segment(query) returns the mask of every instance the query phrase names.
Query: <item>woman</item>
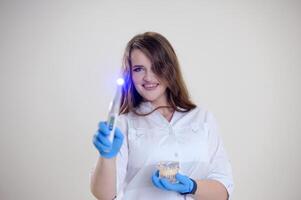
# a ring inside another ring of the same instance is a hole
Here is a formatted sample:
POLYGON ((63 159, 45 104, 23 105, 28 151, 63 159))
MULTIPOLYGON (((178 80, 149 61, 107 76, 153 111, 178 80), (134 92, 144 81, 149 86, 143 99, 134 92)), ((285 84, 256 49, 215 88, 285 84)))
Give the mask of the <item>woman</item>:
POLYGON ((166 38, 156 32, 148 32, 134 36, 128 43, 124 54, 123 73, 126 83, 123 90, 120 116, 112 145, 107 138, 108 130, 105 122, 99 122, 99 128, 93 138, 93 143, 100 154, 94 170, 91 176, 91 191, 96 198, 107 200, 116 198, 130 200, 178 199, 225 200, 229 198, 233 190, 233 182, 231 166, 228 160, 218 129, 216 121, 211 113, 193 104, 190 99, 182 77, 177 57, 174 50, 166 38), (163 178, 159 178, 156 167, 157 163, 166 160, 180 161, 180 172, 176 174, 177 183, 172 183, 163 178))

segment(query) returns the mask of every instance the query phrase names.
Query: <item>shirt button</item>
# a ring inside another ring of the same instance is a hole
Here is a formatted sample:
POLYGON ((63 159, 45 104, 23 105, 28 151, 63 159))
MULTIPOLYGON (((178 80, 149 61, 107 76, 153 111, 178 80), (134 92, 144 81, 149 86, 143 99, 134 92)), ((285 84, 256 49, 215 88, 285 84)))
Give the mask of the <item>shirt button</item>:
POLYGON ((178 153, 174 153, 174 156, 177 157, 178 157, 178 153))

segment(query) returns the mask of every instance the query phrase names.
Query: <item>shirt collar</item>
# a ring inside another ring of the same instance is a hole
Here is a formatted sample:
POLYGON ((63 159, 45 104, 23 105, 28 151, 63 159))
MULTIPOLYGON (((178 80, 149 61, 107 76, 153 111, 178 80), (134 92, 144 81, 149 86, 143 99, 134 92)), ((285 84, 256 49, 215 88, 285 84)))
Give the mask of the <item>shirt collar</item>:
MULTIPOLYGON (((154 111, 154 112, 149 115, 148 116, 152 118, 154 120, 160 123, 166 123, 166 125, 172 125, 180 118, 181 118, 184 113, 180 112, 175 110, 175 111, 170 122, 169 123, 165 117, 157 110, 154 111)), ((138 113, 139 113, 143 114, 148 113, 154 110, 155 108, 151 102, 149 101, 142 101, 138 107, 137 109, 138 113)), ((177 108, 179 108, 178 106, 177 108)))

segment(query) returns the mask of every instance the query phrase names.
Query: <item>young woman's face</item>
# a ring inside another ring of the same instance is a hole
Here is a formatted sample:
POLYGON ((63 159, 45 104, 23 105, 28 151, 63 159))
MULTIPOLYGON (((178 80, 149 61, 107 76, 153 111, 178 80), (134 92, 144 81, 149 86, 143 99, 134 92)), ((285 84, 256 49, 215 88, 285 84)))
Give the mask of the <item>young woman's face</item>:
POLYGON ((137 49, 134 49, 131 53, 131 57, 132 67, 131 69, 132 73, 132 77, 133 83, 137 91, 145 100, 150 101, 154 104, 158 106, 161 105, 167 105, 165 92, 166 90, 166 84, 157 77, 153 72, 151 66, 152 66, 151 62, 143 52, 137 49))

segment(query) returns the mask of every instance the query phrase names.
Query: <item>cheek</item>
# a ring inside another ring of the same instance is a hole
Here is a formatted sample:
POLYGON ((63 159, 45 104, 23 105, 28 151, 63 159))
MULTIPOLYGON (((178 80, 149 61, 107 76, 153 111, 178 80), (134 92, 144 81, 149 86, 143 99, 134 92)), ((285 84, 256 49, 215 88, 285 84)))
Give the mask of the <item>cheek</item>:
POLYGON ((132 82, 136 85, 138 80, 136 79, 138 79, 136 75, 132 74, 132 82))
POLYGON ((140 86, 139 85, 141 81, 139 77, 140 76, 134 75, 132 77, 132 81, 134 85, 136 88, 140 86))
POLYGON ((139 84, 143 82, 142 80, 143 78, 143 74, 141 73, 133 73, 132 75, 132 79, 135 84, 139 84))
POLYGON ((160 89, 165 90, 167 87, 166 83, 164 81, 160 80, 159 79, 160 85, 160 89))
POLYGON ((160 89, 160 90, 161 93, 165 93, 166 91, 166 87, 165 86, 161 86, 160 89))

